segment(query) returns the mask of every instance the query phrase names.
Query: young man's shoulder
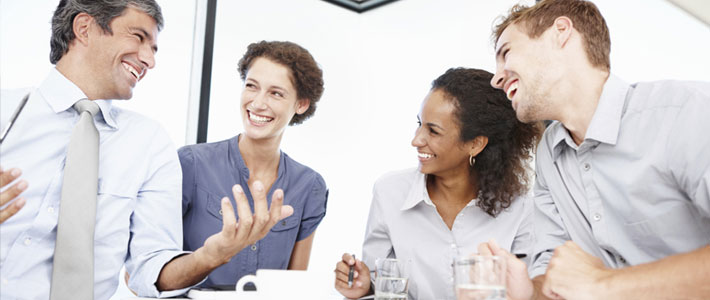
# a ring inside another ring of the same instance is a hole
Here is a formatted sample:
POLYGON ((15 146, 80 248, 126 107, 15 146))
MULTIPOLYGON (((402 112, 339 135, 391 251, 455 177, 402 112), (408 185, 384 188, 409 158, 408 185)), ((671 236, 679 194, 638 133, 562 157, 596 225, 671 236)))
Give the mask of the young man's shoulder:
POLYGON ((634 84, 633 98, 638 101, 634 101, 630 104, 629 111, 635 111, 649 109, 657 109, 667 107, 680 107, 687 104, 690 101, 704 101, 710 103, 710 82, 671 80, 655 81, 641 82, 634 84))

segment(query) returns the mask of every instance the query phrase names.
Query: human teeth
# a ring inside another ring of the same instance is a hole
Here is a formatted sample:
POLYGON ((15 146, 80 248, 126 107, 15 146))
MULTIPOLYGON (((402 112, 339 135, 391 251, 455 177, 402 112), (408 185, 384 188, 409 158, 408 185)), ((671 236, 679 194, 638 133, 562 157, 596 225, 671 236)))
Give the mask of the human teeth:
POLYGON ((432 154, 422 153, 418 153, 418 156, 421 158, 426 158, 424 159, 432 158, 433 156, 432 154))
POLYGON ((272 118, 264 117, 255 115, 251 113, 249 115, 250 120, 257 122, 268 122, 272 120, 272 118))
POLYGON ((512 84, 511 84, 508 89, 506 93, 509 100, 512 100, 512 93, 516 91, 518 87, 518 83, 516 82, 512 84))
POLYGON ((133 68, 133 67, 128 64, 124 63, 122 63, 122 64, 126 70, 128 70, 131 74, 137 78, 139 77, 139 72, 133 68))

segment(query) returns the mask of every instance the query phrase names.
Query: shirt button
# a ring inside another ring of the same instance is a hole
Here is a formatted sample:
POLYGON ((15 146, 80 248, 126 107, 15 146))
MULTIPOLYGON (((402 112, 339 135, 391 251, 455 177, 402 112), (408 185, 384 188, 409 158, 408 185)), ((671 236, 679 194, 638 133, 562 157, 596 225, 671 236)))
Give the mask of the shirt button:
POLYGON ((223 213, 223 212, 220 208, 219 213, 221 216, 223 213))
POLYGON ((583 166, 583 168, 585 171, 589 171, 591 169, 591 165, 589 163, 585 163, 583 166))
POLYGON ((599 221, 601 218, 601 214, 597 213, 596 212, 593 216, 594 221, 599 221))
POLYGON ((457 245, 453 243, 452 242, 451 247, 452 249, 456 249, 457 247, 457 245))
POLYGON ((50 214, 54 213, 54 208, 50 206, 50 208, 49 206, 47 210, 50 214))
POLYGON ((281 223, 282 226, 286 226, 286 224, 287 224, 285 220, 282 220, 281 223))
POLYGON ((251 247, 252 252, 253 251, 256 251, 257 249, 257 247, 254 243, 251 247))
POLYGON ((29 238, 27 238, 24 240, 24 244, 27 246, 31 245, 31 238, 27 237, 29 238))
POLYGON ((451 279, 448 281, 453 282, 454 281, 454 277, 453 276, 449 278, 451 279))
POLYGON ((624 257, 621 257, 620 255, 619 259, 622 264, 627 264, 627 262, 624 257))

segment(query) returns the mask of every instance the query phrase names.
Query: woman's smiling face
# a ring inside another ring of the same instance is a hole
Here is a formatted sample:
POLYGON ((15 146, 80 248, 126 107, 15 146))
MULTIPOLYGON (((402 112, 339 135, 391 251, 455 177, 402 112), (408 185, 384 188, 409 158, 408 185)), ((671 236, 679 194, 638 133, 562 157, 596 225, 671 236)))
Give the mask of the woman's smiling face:
POLYGON ((468 165, 469 154, 465 144, 460 139, 460 129, 456 121, 454 100, 447 99, 448 95, 442 90, 435 89, 430 92, 424 100, 418 119, 419 124, 411 145, 417 148, 420 165, 420 171, 425 174, 442 175, 451 172, 468 171, 468 165))
POLYGON ((300 114, 306 111, 309 104, 308 100, 298 100, 297 92, 292 82, 290 70, 285 66, 260 56, 252 64, 247 72, 241 97, 241 113, 246 136, 253 139, 280 137, 295 114, 300 114))

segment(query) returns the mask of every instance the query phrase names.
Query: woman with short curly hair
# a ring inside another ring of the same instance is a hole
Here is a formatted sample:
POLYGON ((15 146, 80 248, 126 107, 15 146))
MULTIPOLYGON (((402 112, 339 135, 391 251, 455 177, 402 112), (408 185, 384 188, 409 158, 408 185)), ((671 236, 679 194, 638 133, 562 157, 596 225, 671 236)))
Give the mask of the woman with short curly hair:
POLYGON ((359 298, 373 291, 369 275, 376 258, 394 257, 411 262, 409 278, 409 299, 455 299, 453 284, 453 262, 458 256, 476 253, 478 245, 491 239, 497 240, 500 245, 514 253, 527 254, 532 246, 532 230, 530 220, 533 205, 524 197, 528 189, 531 154, 541 133, 539 124, 525 124, 518 121, 510 102, 502 91, 492 88, 489 83, 494 74, 478 69, 454 68, 434 80, 431 91, 424 100, 418 119, 418 126, 412 144, 418 151, 419 168, 389 173, 375 183, 361 262, 345 253, 336 266, 335 288, 348 298, 359 298), (357 275, 351 287, 348 286, 348 270, 353 264, 357 275))
MULTIPOLYGON (((277 222, 263 238, 245 248, 232 257, 227 257, 220 267, 215 269, 200 286, 210 288, 234 287, 237 280, 246 274, 254 274, 257 269, 307 269, 315 230, 325 215, 328 190, 320 174, 308 167, 297 162, 280 150, 280 143, 287 126, 301 123, 313 115, 324 89, 322 71, 308 51, 295 43, 282 41, 261 41, 250 45, 238 64, 238 71, 244 84, 239 105, 244 129, 240 135, 219 142, 186 146, 178 150, 183 172, 183 217, 184 249, 193 251, 203 245, 208 237, 221 230, 223 224, 221 198, 232 194, 232 186, 238 184, 249 202, 251 210, 256 210, 254 198, 266 194, 268 199, 283 197, 283 205, 293 207, 293 214, 277 222)), ((253 222, 258 224, 259 218, 255 216, 253 222)), ((233 199, 232 206, 237 207, 233 199)))

